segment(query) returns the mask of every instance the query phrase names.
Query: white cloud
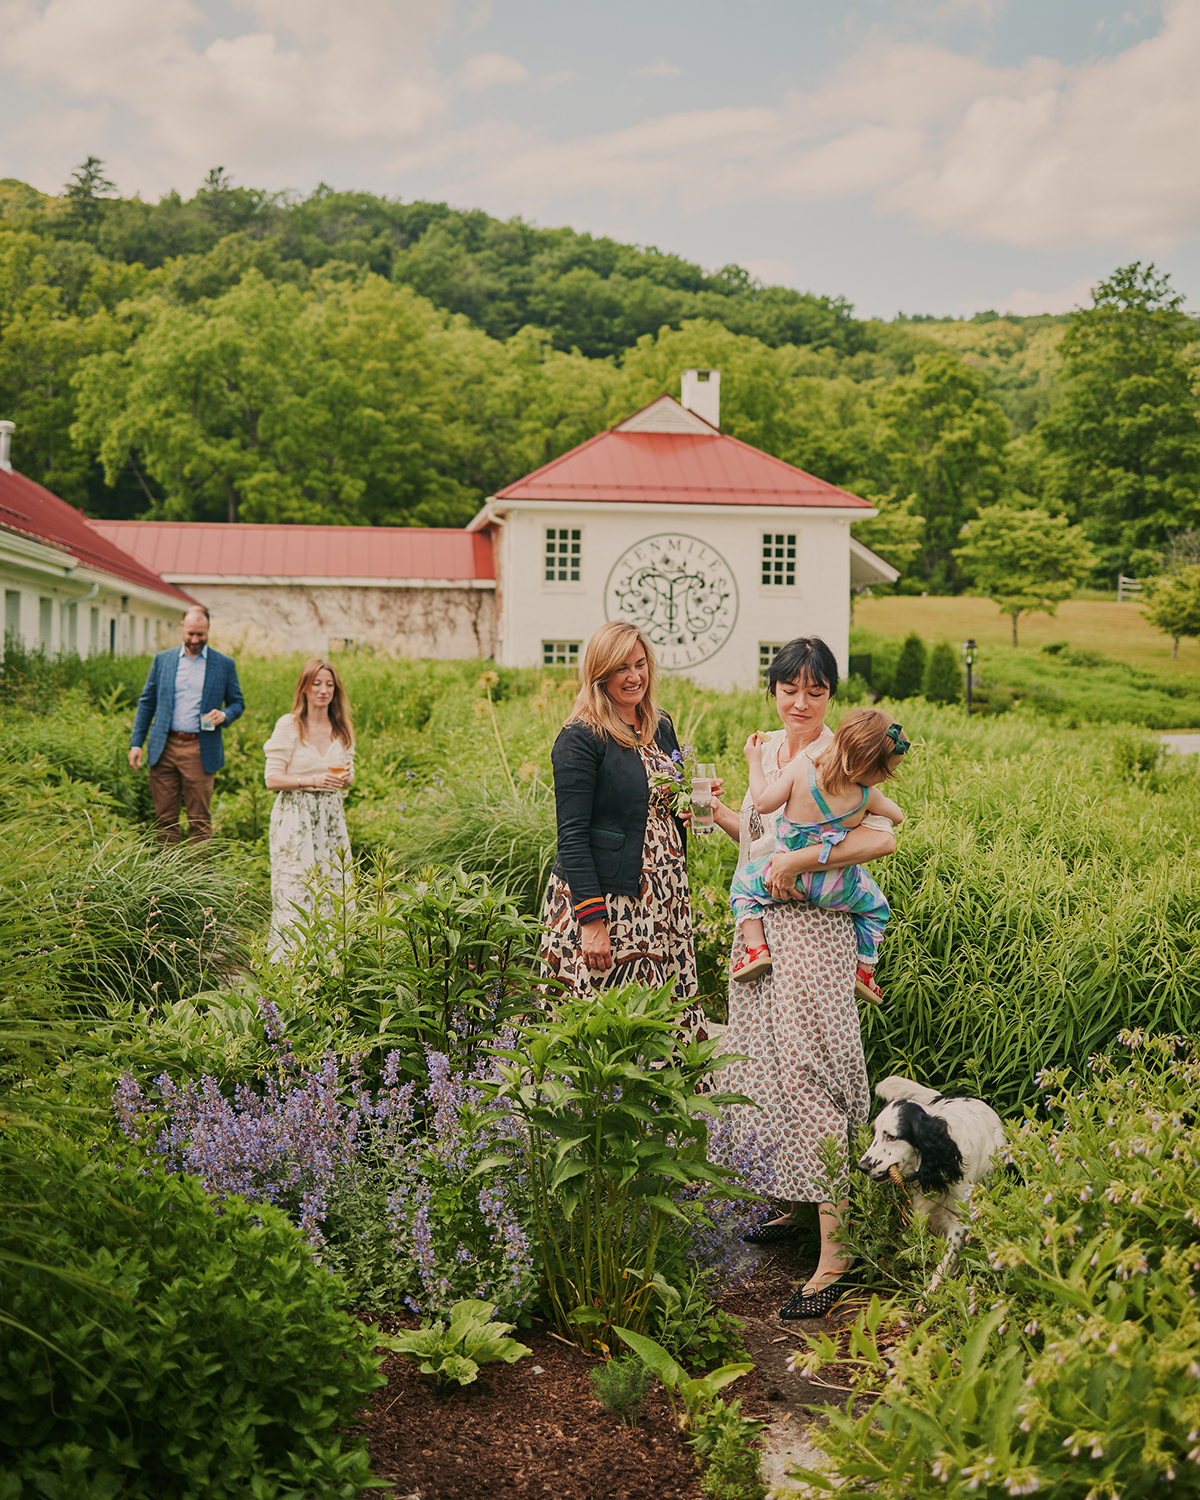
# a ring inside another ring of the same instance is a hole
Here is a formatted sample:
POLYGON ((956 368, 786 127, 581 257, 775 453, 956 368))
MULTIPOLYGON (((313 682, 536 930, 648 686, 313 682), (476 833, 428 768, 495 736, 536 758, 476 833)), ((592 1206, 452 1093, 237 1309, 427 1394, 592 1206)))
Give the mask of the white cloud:
POLYGON ((526 81, 529 76, 527 69, 517 59, 494 53, 488 53, 471 57, 458 72, 459 85, 472 93, 500 84, 526 81))
POLYGON ((1074 69, 1036 56, 1019 67, 999 68, 933 45, 891 44, 874 38, 812 93, 792 93, 775 107, 721 108, 668 115, 602 135, 549 143, 529 133, 505 132, 504 150, 477 132, 441 146, 444 154, 466 152, 473 181, 523 193, 532 203, 597 188, 620 195, 677 194, 686 207, 706 201, 810 201, 872 193, 879 209, 904 215, 927 229, 1029 248, 1117 242, 1154 254, 1200 229, 1200 90, 1200 2, 1167 0, 1159 33, 1111 58, 1074 69))
POLYGON ((665 61, 661 61, 640 70, 642 74, 652 76, 682 76, 682 70, 677 66, 665 61))
POLYGON ((539 78, 534 85, 535 90, 539 92, 549 92, 559 87, 576 80, 580 76, 575 72, 563 70, 549 73, 539 78))
POLYGON ((1019 288, 1000 301, 972 304, 975 310, 994 309, 1002 313, 1010 313, 1023 316, 1069 312, 1080 306, 1089 306, 1096 279, 1083 278, 1060 290, 1042 293, 1019 288))
POLYGON ((158 162, 164 170, 203 171, 215 161, 236 162, 241 174, 286 170, 332 150, 412 139, 439 123, 446 112, 447 90, 428 57, 427 43, 450 22, 449 0, 344 0, 335 7, 322 0, 243 0, 255 29, 241 35, 219 36, 204 46, 193 38, 206 22, 201 10, 187 0, 0 0, 0 32, 4 37, 3 63, 22 83, 54 88, 67 98, 120 107, 146 121, 144 164, 158 162))

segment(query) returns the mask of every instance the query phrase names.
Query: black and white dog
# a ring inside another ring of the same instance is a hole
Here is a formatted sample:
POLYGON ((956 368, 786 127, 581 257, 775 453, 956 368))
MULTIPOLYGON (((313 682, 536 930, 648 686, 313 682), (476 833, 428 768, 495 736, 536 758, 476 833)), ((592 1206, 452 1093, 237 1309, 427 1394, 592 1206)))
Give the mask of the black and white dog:
POLYGON ((874 1092, 888 1103, 875 1119, 873 1142, 857 1166, 875 1182, 891 1177, 916 1186, 910 1195, 914 1211, 927 1217, 932 1232, 947 1239, 948 1247, 927 1289, 931 1294, 957 1267, 958 1255, 968 1231, 961 1214, 972 1185, 985 1177, 1006 1144, 1002 1123, 996 1113, 980 1098, 948 1096, 895 1074, 878 1083, 874 1092))

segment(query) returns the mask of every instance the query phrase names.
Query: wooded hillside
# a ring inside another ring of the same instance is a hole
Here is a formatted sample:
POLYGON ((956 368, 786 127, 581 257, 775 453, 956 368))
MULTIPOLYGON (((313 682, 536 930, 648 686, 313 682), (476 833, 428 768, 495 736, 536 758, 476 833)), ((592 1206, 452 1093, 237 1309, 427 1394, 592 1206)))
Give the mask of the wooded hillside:
POLYGON ((234 186, 218 168, 190 200, 171 193, 155 204, 117 197, 91 157, 57 198, 10 179, 0 181, 0 414, 16 422, 15 466, 93 515, 367 524, 461 525, 489 492, 608 426, 665 390, 678 394, 680 371, 691 364, 721 368, 724 430, 878 502, 883 514, 857 531, 905 571, 904 589, 961 589, 960 529, 982 507, 1041 507, 1081 524, 1095 548, 1097 582, 1151 566, 1172 532, 1200 523, 1200 417, 1194 381, 1195 326, 1154 267, 1126 267, 1096 291, 1096 307, 1072 317, 860 320, 843 298, 759 285, 737 265, 709 273, 673 254, 485 214, 322 187, 303 198, 234 186))

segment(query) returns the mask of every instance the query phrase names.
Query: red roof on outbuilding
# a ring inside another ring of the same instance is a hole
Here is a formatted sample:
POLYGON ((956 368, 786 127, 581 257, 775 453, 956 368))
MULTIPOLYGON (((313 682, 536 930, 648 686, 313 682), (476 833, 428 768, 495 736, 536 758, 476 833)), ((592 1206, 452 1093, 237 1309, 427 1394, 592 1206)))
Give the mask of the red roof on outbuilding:
POLYGON ((498 492, 496 500, 547 500, 772 506, 816 508, 872 508, 871 503, 723 433, 628 431, 605 431, 498 492))
POLYGON ((20 473, 0 470, 0 523, 65 550, 83 567, 188 603, 193 602, 188 595, 162 577, 143 561, 131 555, 112 539, 101 533, 76 508, 20 473))
POLYGON ((486 537, 459 529, 188 522, 98 521, 90 524, 109 540, 133 553, 142 563, 167 575, 188 580, 227 578, 284 578, 487 580, 495 578, 492 548, 486 537))

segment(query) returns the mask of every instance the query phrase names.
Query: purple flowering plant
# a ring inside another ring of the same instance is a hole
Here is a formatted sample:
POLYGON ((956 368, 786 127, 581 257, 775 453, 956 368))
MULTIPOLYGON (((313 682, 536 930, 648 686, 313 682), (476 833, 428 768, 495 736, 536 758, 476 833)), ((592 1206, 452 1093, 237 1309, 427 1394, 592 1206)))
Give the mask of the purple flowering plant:
POLYGON ((405 1301, 416 1311, 437 1313, 464 1297, 489 1297, 507 1311, 522 1308, 534 1293, 533 1263, 524 1219, 527 1197, 512 1121, 482 1109, 477 1096, 444 1054, 428 1053, 425 1090, 403 1077, 401 1052, 388 1053, 374 1087, 367 1087, 357 1055, 343 1067, 332 1051, 311 1068, 298 1064, 273 1003, 264 1001, 261 1011, 274 1065, 253 1083, 239 1082, 228 1097, 210 1075, 180 1084, 164 1073, 147 1091, 128 1073, 120 1078, 112 1101, 119 1127, 128 1141, 175 1172, 197 1176, 217 1202, 236 1196, 281 1207, 292 1214, 322 1260, 347 1278, 352 1300, 360 1306, 405 1301))

